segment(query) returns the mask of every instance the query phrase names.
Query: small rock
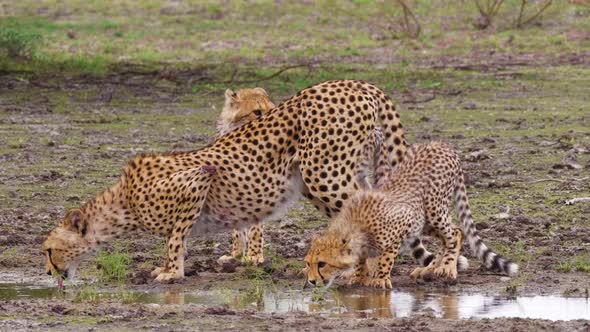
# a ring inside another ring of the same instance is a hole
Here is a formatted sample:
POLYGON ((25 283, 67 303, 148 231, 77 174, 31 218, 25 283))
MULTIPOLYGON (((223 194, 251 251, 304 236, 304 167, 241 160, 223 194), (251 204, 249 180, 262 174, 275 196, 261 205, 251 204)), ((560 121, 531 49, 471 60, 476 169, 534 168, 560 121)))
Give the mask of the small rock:
POLYGON ((479 222, 476 224, 476 228, 479 230, 481 230, 489 228, 489 225, 485 222, 479 222))
POLYGON ((572 170, 573 169, 578 170, 583 168, 580 164, 573 162, 561 162, 563 163, 558 163, 553 165, 552 168, 555 169, 568 169, 572 170))
POLYGON ((206 311, 203 311, 207 314, 216 315, 234 315, 236 314, 235 311, 231 310, 224 306, 219 306, 221 307, 210 307, 204 310, 206 311))
POLYGON ((509 214, 505 212, 502 212, 492 216, 493 219, 498 220, 503 220, 511 218, 509 214))
POLYGON ((472 110, 476 109, 477 107, 476 103, 470 102, 463 105, 463 109, 472 110))
POLYGON ((477 150, 466 154, 464 159, 470 162, 481 161, 481 160, 490 159, 490 157, 485 150, 481 149, 483 150, 477 150))
POLYGON ((450 137, 453 139, 464 139, 465 137, 465 135, 458 133, 460 134, 455 134, 450 137))
POLYGON ((218 266, 219 264, 219 269, 215 269, 219 272, 228 273, 233 273, 236 271, 236 267, 239 265, 239 261, 237 260, 233 257, 228 255, 223 255, 225 256, 221 256, 217 261, 218 266))

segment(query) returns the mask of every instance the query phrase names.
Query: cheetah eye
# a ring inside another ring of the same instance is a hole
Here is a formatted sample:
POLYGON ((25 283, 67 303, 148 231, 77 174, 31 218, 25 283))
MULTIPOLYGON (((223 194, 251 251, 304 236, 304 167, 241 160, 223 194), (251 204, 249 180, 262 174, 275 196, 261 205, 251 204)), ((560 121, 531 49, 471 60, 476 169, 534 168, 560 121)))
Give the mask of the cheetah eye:
POLYGON ((254 116, 260 117, 262 115, 262 111, 259 109, 257 109, 252 112, 256 115, 254 116))
POLYGON ((318 268, 322 268, 326 266, 326 263, 322 261, 321 261, 319 262, 318 263, 318 268))

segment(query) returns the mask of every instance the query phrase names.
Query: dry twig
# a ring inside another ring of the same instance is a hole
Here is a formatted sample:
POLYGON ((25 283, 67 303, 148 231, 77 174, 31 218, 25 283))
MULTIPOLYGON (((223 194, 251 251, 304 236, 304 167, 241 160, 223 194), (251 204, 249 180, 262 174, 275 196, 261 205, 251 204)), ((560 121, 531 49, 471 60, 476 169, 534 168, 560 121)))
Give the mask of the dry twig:
POLYGON ((528 0, 521 0, 521 4, 518 17, 516 22, 516 26, 517 28, 521 28, 537 19, 552 3, 552 0, 549 0, 542 5, 535 14, 531 15, 528 19, 524 19, 525 13, 525 8, 527 4, 528 0))
POLYGON ((475 0, 476 6, 480 14, 480 17, 475 24, 477 28, 482 29, 482 30, 487 28, 491 25, 494 18, 497 14, 504 1, 505 0, 487 0, 482 4, 479 0, 475 0))
POLYGON ((246 80, 234 80, 238 75, 238 71, 237 69, 232 73, 231 78, 220 83, 229 84, 252 83, 257 83, 263 81, 269 80, 276 77, 289 70, 298 68, 307 67, 310 73, 314 64, 308 63, 304 64, 300 64, 287 66, 281 68, 277 71, 270 75, 261 78, 246 80))
POLYGON ((403 27, 407 35, 411 38, 415 39, 420 36, 421 30, 421 26, 418 20, 407 3, 403 0, 397 0, 398 4, 402 7, 404 17, 403 23, 403 27))

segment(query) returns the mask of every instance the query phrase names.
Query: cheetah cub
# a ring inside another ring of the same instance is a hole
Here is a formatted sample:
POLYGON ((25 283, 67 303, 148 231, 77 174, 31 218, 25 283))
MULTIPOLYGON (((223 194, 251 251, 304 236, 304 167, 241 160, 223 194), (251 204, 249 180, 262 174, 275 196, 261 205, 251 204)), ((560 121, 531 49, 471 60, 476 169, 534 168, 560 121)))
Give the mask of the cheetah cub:
MULTIPOLYGON (((267 92, 262 88, 256 87, 249 89, 242 89, 235 91, 228 89, 225 92, 225 102, 224 107, 217 122, 217 126, 216 139, 267 113, 275 107, 267 92)), ((221 256, 220 262, 233 258, 251 262, 256 265, 264 263, 263 248, 263 232, 261 224, 256 224, 248 228, 240 230, 233 230, 232 235, 232 243, 231 256, 221 256)))
POLYGON ((406 158, 393 170, 388 170, 386 175, 379 180, 378 190, 357 192, 341 213, 333 219, 327 231, 321 236, 313 240, 305 259, 306 265, 307 282, 312 285, 324 284, 330 285, 339 275, 349 279, 349 283, 384 288, 392 288, 390 273, 399 250, 404 242, 415 243, 423 231, 435 235, 442 243, 442 248, 425 267, 416 268, 410 275, 416 279, 431 275, 453 279, 457 277, 457 262, 464 235, 479 259, 483 261, 486 267, 511 275, 517 273, 518 265, 496 254, 486 247, 477 234, 468 203, 460 160, 456 152, 446 143, 434 142, 426 144, 418 144, 408 151, 406 158), (449 208, 453 196, 461 222, 460 228, 452 223, 449 208), (368 258, 378 256, 377 264, 373 269, 369 268, 368 258))

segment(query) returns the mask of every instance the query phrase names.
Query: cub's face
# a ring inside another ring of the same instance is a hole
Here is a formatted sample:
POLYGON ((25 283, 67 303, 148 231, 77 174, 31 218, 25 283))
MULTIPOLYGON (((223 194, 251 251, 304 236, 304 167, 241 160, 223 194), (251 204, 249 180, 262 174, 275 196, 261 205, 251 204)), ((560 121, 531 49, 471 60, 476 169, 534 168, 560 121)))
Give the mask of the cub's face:
POLYGON ((313 240, 310 248, 305 258, 306 266, 304 271, 307 278, 306 285, 320 286, 324 285, 328 288, 334 280, 341 276, 347 276, 353 272, 356 263, 360 259, 355 250, 351 250, 350 244, 350 240, 336 238, 332 238, 328 235, 323 236, 313 240))
POLYGON ((67 213, 63 221, 49 233, 48 238, 44 241, 42 246, 46 261, 45 266, 46 273, 54 276, 59 279, 69 278, 73 278, 76 269, 83 255, 92 250, 90 244, 86 241, 84 237, 86 233, 86 222, 82 212, 76 209, 67 213))
POLYGON ((218 123, 218 135, 221 136, 234 129, 241 126, 246 123, 250 122, 272 110, 275 106, 264 89, 258 87, 251 89, 244 89, 233 91, 228 89, 225 93, 225 104, 218 123))

